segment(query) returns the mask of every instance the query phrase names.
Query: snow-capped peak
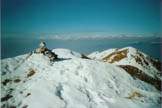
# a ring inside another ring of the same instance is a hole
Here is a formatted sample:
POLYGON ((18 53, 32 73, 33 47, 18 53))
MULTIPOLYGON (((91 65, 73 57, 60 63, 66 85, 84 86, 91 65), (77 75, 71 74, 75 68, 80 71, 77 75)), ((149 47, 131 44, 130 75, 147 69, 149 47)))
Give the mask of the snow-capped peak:
POLYGON ((160 61, 157 60, 152 58, 148 55, 140 51, 135 48, 131 47, 124 47, 126 48, 116 49, 109 49, 95 55, 93 53, 89 55, 90 58, 95 59, 97 58, 98 59, 101 61, 107 62, 115 65, 120 66, 126 70, 128 70, 127 71, 131 69, 131 71, 136 70, 140 71, 145 74, 149 77, 153 79, 158 80, 158 82, 159 84, 162 79, 161 75, 161 65, 160 61))

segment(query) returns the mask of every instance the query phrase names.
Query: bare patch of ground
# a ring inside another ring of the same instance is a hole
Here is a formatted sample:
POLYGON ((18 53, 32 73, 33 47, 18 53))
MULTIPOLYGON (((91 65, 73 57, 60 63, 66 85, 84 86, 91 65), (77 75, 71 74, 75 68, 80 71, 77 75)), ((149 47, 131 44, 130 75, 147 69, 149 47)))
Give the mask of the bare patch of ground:
POLYGON ((118 51, 114 52, 103 58, 103 60, 109 62, 110 63, 114 63, 114 62, 122 60, 122 59, 127 57, 128 49, 124 49, 126 50, 118 51))
POLYGON ((138 97, 142 97, 143 95, 136 91, 132 92, 127 98, 130 99, 134 99, 138 97))
POLYGON ((139 79, 148 83, 152 85, 159 90, 161 90, 161 80, 159 78, 155 78, 151 77, 146 74, 141 70, 133 66, 127 65, 120 65, 118 66, 122 68, 127 72, 131 75, 131 76, 139 79))
POLYGON ((27 75, 27 79, 28 78, 34 75, 36 72, 34 69, 29 69, 29 71, 27 75))

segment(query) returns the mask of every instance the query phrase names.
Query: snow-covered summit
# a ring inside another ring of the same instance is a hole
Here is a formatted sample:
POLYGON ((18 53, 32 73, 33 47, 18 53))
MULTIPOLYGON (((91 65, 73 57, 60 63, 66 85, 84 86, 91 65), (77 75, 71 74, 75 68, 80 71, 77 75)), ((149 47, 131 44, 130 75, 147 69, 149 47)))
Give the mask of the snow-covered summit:
MULTIPOLYGON (((160 61, 157 60, 144 53, 137 49, 132 47, 126 47, 124 48, 119 49, 113 48, 115 49, 109 49, 99 53, 99 52, 95 54, 95 52, 90 54, 91 55, 87 56, 93 59, 102 61, 110 63, 121 67, 127 71, 127 72, 132 73, 134 72, 137 73, 137 70, 141 76, 141 74, 145 74, 144 76, 150 77, 151 79, 158 80, 158 82, 159 84, 161 79, 162 81, 161 72, 161 65, 160 61)), ((159 87, 160 89, 160 86, 159 87)))
POLYGON ((154 86, 150 83, 146 82, 134 77, 122 68, 119 66, 105 62, 97 60, 89 59, 84 59, 82 55, 76 52, 66 49, 53 49, 52 51, 58 56, 58 60, 50 61, 49 57, 43 54, 39 53, 26 54, 21 56, 1 60, 1 66, 2 68, 1 73, 2 77, 1 84, 1 103, 2 101, 1 107, 4 108, 120 108, 160 108, 160 91, 154 86))
POLYGON ((159 74, 161 73, 161 65, 160 61, 159 61, 140 51, 139 50, 132 47, 127 47, 119 49, 113 48, 115 49, 109 49, 99 53, 99 52, 95 54, 95 52, 90 54, 90 55, 87 56, 93 59, 100 60, 113 64, 118 65, 127 65, 135 67, 144 72, 148 75, 154 78, 156 77, 161 78, 159 74))

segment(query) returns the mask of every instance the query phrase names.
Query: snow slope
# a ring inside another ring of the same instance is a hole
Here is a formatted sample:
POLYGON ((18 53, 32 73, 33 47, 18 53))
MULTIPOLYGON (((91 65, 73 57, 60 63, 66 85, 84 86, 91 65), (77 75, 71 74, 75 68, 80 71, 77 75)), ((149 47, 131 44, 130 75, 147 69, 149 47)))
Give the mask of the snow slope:
POLYGON ((74 51, 72 51, 68 49, 60 48, 56 48, 58 49, 54 49, 51 51, 58 55, 59 58, 68 58, 66 59, 71 58, 80 58, 83 56, 81 54, 74 51))
POLYGON ((87 56, 93 59, 99 60, 111 63, 111 64, 120 65, 127 65, 135 67, 142 71, 149 76, 153 78, 158 78, 162 80, 162 77, 160 76, 161 72, 160 65, 161 65, 157 60, 152 58, 148 55, 132 47, 124 47, 126 48, 117 49, 113 48, 115 49, 109 49, 102 52, 95 53, 95 52, 90 54, 90 55, 87 56))
POLYGON ((134 78, 123 69, 116 65, 97 60, 85 59, 81 58, 79 53, 64 49, 55 49, 53 50, 61 59, 51 62, 48 57, 41 54, 27 54, 12 58, 5 59, 1 60, 1 66, 2 68, 1 73, 2 77, 1 84, 1 103, 2 101, 1 107, 4 108, 67 108, 160 108, 160 91, 150 84, 135 78, 134 78))

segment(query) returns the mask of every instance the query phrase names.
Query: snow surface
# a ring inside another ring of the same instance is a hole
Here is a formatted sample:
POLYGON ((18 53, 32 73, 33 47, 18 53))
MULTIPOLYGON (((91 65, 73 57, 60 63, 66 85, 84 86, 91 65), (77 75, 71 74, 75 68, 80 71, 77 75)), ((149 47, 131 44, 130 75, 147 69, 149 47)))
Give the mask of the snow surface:
POLYGON ((28 54, 12 58, 4 59, 2 61, 2 69, 1 73, 3 82, 5 79, 9 79, 13 81, 1 86, 2 92, 1 90, 2 96, 0 97, 4 97, 8 94, 12 95, 13 97, 1 103, 4 108, 7 108, 12 105, 20 108, 27 106, 27 108, 160 108, 160 92, 153 86, 138 79, 136 79, 129 75, 126 71, 119 67, 115 65, 96 60, 85 59, 79 58, 82 56, 79 53, 65 49, 55 49, 53 50, 61 59, 50 63, 50 59, 42 54, 28 54), (32 70, 35 72, 33 75, 28 77, 28 73, 32 70), (14 82, 15 79, 20 79, 20 82, 14 82), (133 93, 138 93, 140 96, 132 95, 133 93), (12 87, 13 91, 10 91, 12 87))
POLYGON ((101 60, 102 59, 108 55, 112 53, 118 49, 115 48, 113 49, 109 49, 101 52, 97 51, 90 54, 87 56, 93 59, 101 60))
POLYGON ((68 49, 60 48, 56 48, 58 49, 54 49, 51 51, 58 55, 59 58, 73 58, 80 57, 81 59, 82 55, 81 54, 74 51, 72 51, 68 49))

